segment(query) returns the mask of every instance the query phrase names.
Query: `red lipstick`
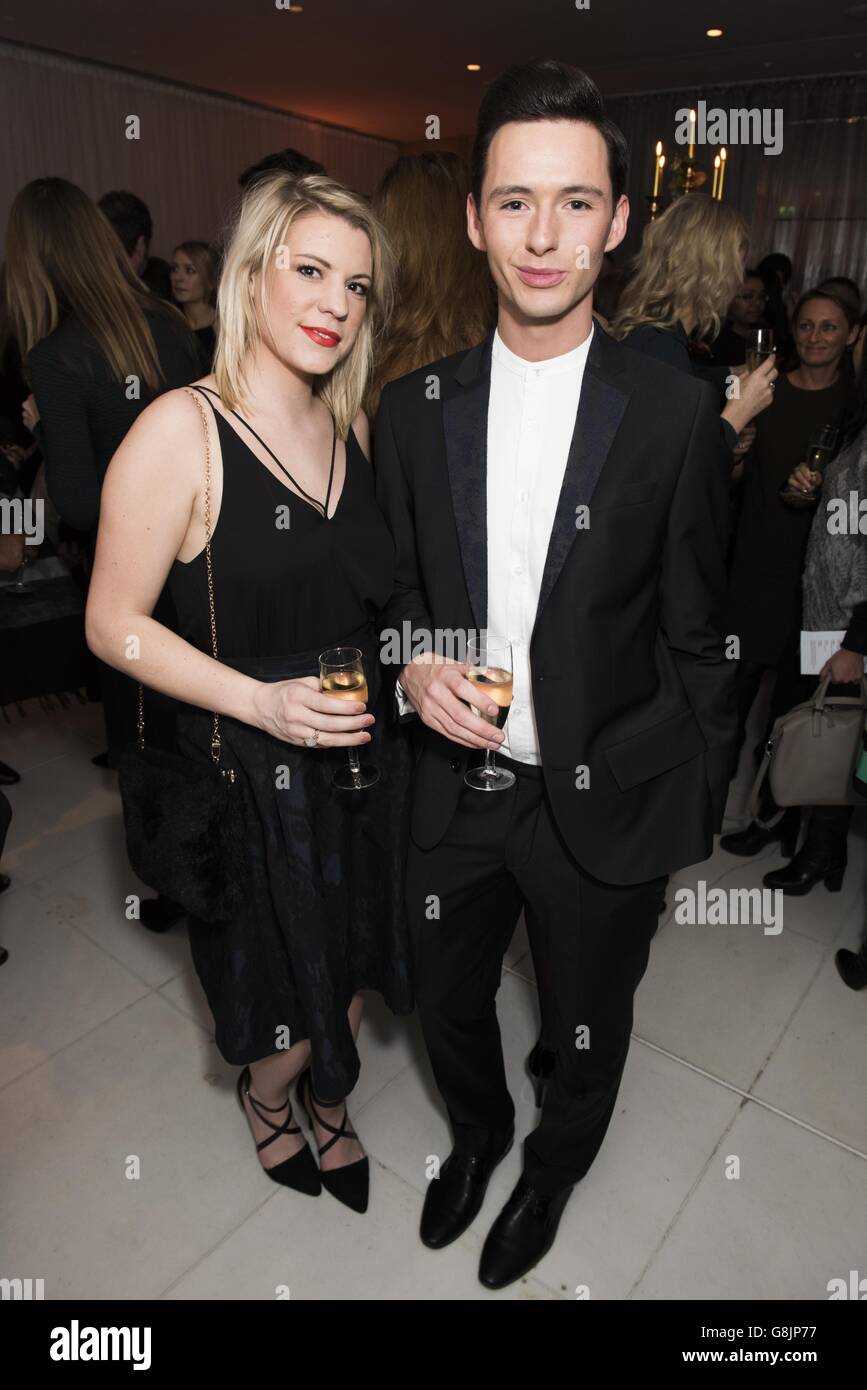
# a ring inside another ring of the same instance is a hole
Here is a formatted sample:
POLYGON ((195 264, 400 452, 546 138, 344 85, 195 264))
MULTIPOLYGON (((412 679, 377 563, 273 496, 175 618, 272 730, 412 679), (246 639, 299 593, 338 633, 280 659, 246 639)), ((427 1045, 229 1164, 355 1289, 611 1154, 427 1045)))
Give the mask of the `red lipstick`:
POLYGON ((317 326, 299 325, 312 341, 319 345, 331 348, 336 347, 341 340, 341 335, 337 334, 330 330, 317 326))

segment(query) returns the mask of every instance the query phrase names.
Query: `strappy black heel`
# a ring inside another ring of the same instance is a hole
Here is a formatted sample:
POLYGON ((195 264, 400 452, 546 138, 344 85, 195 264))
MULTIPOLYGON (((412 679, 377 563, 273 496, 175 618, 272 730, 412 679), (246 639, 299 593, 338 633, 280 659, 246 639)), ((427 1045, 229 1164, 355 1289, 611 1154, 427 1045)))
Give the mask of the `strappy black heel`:
MULTIPOLYGON (((367 1156, 338 1169, 319 1171, 321 1183, 335 1198, 361 1214, 367 1210, 369 1190, 369 1162, 367 1156)), ((348 1128, 348 1110, 344 1106, 344 1115, 339 1127, 335 1127, 321 1118, 315 1108, 309 1066, 299 1076, 295 1095, 312 1122, 314 1118, 318 1124, 334 1136, 317 1150, 321 1158, 341 1137, 358 1138, 354 1130, 348 1128), (310 1107, 304 1097, 305 1083, 310 1099, 310 1107)))
MULTIPOLYGON (((272 1168, 264 1170, 268 1177, 280 1184, 309 1195, 319 1195, 321 1191, 320 1173, 309 1146, 305 1141, 304 1147, 286 1160, 272 1168)), ((249 1066, 245 1066, 239 1076, 237 1086, 238 1101, 249 1123, 243 1101, 245 1095, 256 1114, 275 1133, 255 1145, 258 1153, 282 1134, 298 1134, 302 1132, 300 1126, 290 1126, 292 1108, 290 1103, 287 1117, 283 1125, 277 1126, 262 1112, 277 1113, 285 1107, 269 1108, 251 1094, 250 1087, 251 1076, 249 1066)))

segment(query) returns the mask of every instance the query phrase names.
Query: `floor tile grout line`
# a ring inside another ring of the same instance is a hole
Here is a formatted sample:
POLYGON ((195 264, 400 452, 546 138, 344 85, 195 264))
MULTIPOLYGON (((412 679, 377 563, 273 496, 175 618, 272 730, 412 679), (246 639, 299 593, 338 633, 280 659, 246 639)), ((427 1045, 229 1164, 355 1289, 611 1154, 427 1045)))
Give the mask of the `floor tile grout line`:
POLYGON ((784 1026, 773 1045, 768 1050, 762 1063, 752 1080, 751 1085, 755 1086, 761 1078, 802 1006, 821 975, 827 964, 845 925, 856 904, 853 902, 848 911, 844 913, 842 919, 839 923, 836 938, 823 947, 814 971, 805 985, 799 998, 792 1008, 784 1026))
POLYGON ((867 1153, 856 1148, 763 1099, 753 1094, 650 1041, 633 1032, 633 1040, 741 1097, 743 1101, 748 1101, 781 1117, 867 1162, 867 1153))
POLYGON ((123 1006, 114 1013, 107 1016, 82 1033, 41 1058, 37 1063, 12 1077, 7 1081, 0 1084, 0 1097, 9 1088, 25 1078, 31 1076, 43 1066, 57 1059, 63 1052, 85 1040, 105 1025, 114 1021, 130 1009, 134 1007, 155 991, 147 990, 142 995, 123 1006))
MULTIPOLYGON (((705 1161, 697 1173, 695 1178, 669 1222, 656 1245, 648 1257, 636 1279, 626 1292, 624 1301, 629 1301, 661 1252, 668 1239, 699 1187, 721 1145, 734 1126, 744 1108, 743 1100, 713 1143, 705 1161)), ((728 1087, 734 1091, 738 1088, 728 1087)))
MULTIPOLYGON (((31 774, 46 767, 62 758, 79 757, 82 752, 86 753, 90 750, 73 747, 40 760, 27 766, 23 766, 16 761, 13 749, 10 755, 12 759, 12 764, 20 774, 21 779, 20 783, 12 783, 11 786, 23 786, 27 777, 31 774)), ((94 739, 90 747, 96 747, 99 741, 94 739)), ((2 741, 0 741, 0 752, 2 752, 2 741)), ((1 760, 6 761, 6 756, 1 760)))
MULTIPOLYGON (((280 1193, 269 1193, 260 1204, 244 1217, 232 1230, 227 1232, 207 1250, 186 1270, 175 1278, 162 1292, 156 1295, 153 1301, 163 1300, 185 1278, 192 1273, 266 1206, 271 1202, 280 1200, 280 1193)), ((377 1157, 372 1155, 377 1165, 398 1182, 414 1198, 423 1201, 423 1193, 396 1170, 390 1167, 377 1157)), ((546 1291, 555 1295, 559 1301, 563 1301, 562 1291, 557 1290, 531 1270, 529 1277, 546 1291)), ((481 1245, 484 1240, 471 1227, 461 1234, 461 1240, 467 1237, 474 1239, 481 1245)))
MULTIPOLYGON (((784 1110, 737 1086, 632 1031, 630 1039, 684 1066, 709 1080, 778 1115, 857 1156, 867 1160, 867 1154, 784 1110)), ((766 1068, 770 1059, 779 1047, 798 1010, 815 983, 827 958, 824 952, 820 963, 785 1023, 776 1041, 759 1068, 752 1084, 756 1083, 766 1068)), ((536 982, 511 970, 515 977, 537 989, 536 982)))
POLYGON ((158 985, 152 984, 142 976, 125 961, 114 955, 103 942, 92 936, 81 926, 76 922, 68 920, 64 923, 77 931, 87 940, 89 944, 104 952, 107 957, 125 970, 137 980, 153 992, 158 992, 184 973, 185 967, 158 985))
POLYGON ((271 1202, 278 1199, 279 1194, 275 1192, 268 1192, 256 1206, 239 1220, 231 1229, 226 1231, 212 1246, 207 1249, 186 1269, 175 1278, 159 1293, 155 1295, 151 1301, 161 1301, 185 1278, 214 1253, 229 1239, 238 1232, 247 1221, 252 1219, 267 1205, 271 1202))

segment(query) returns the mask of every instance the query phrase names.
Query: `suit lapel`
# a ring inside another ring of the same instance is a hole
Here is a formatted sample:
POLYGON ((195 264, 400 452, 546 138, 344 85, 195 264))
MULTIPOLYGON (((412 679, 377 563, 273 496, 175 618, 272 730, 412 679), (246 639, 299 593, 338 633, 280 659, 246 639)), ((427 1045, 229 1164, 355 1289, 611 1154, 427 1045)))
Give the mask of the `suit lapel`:
POLYGON ((454 377, 460 386, 456 394, 443 403, 443 423, 449 480, 459 544, 468 593, 475 623, 479 629, 485 628, 487 620, 487 432, 493 331, 483 342, 468 351, 454 377))
POLYGON ((548 548, 537 610, 537 617, 549 597, 577 535, 577 507, 589 504, 629 399, 629 392, 625 384, 626 376, 619 346, 595 323, 583 380, 577 414, 548 548))

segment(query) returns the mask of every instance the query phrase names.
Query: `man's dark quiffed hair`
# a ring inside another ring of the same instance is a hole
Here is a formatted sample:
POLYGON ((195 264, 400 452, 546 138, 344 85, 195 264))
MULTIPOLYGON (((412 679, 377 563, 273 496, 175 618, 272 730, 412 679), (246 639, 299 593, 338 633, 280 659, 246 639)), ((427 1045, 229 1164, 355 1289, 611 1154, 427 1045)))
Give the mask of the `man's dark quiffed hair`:
POLYGON ((144 236, 145 242, 148 246, 152 238, 153 226, 150 212, 144 201, 132 192, 119 190, 106 193, 99 201, 98 206, 114 228, 128 255, 131 255, 140 236, 144 236))
POLYGON ((325 166, 291 147, 283 150, 269 154, 242 172, 238 179, 239 186, 245 190, 260 178, 274 172, 285 172, 297 177, 326 173, 325 166))
POLYGON ((606 143, 614 206, 624 191, 628 168, 628 149, 622 131, 604 114, 601 94, 592 79, 580 69, 554 59, 535 59, 528 62, 511 66, 493 80, 482 98, 471 159, 471 187, 476 206, 480 208, 482 187, 489 147, 496 132, 507 123, 546 120, 569 120, 583 122, 596 128, 606 143))

